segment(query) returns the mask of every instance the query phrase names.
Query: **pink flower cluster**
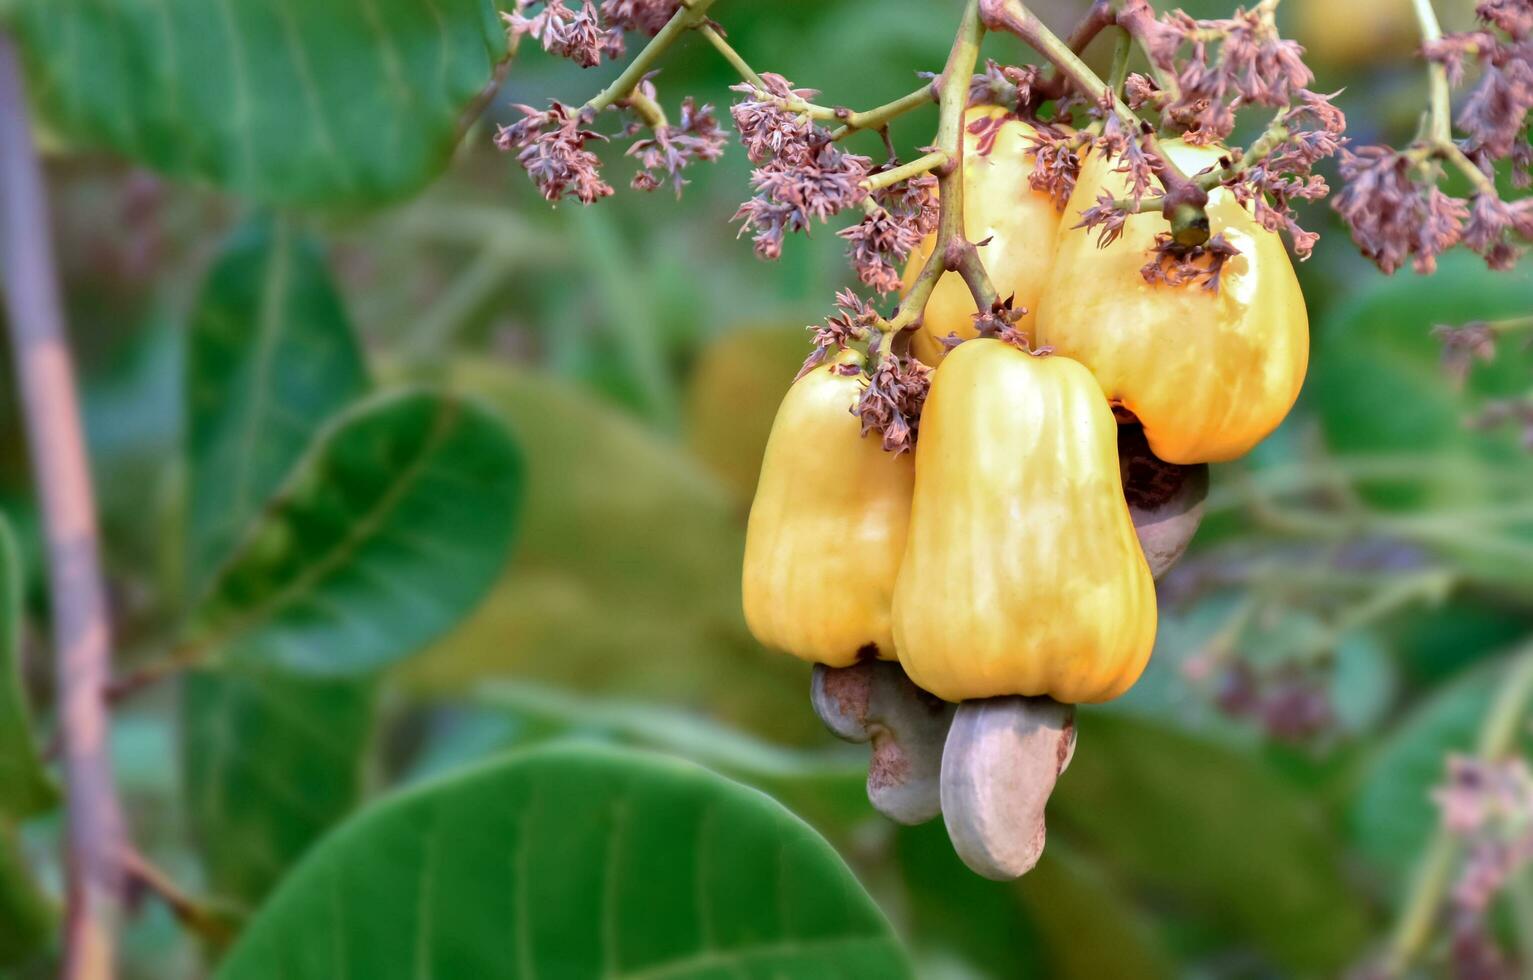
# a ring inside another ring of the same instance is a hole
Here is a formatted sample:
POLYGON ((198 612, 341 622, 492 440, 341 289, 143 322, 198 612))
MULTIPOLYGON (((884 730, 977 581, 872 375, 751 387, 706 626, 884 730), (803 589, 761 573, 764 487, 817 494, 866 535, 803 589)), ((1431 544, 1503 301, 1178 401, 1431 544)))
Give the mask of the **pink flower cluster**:
POLYGON ((547 52, 573 61, 583 67, 594 67, 604 59, 616 59, 625 52, 624 31, 631 31, 654 36, 681 6, 679 0, 603 0, 599 10, 592 0, 580 0, 575 8, 568 7, 565 0, 515 0, 515 7, 501 14, 512 37, 527 36, 541 45, 547 52))
POLYGON ((1533 0, 1487 0, 1476 7, 1482 30, 1450 35, 1424 47, 1424 56, 1443 66, 1451 85, 1463 83, 1469 63, 1477 65, 1481 76, 1454 120, 1465 138, 1448 147, 1423 139, 1402 152, 1383 145, 1343 152, 1341 174, 1347 185, 1333 203, 1350 228, 1358 247, 1384 271, 1392 273, 1409 262, 1419 274, 1434 271, 1438 255, 1459 244, 1478 254, 1494 269, 1511 268, 1533 238, 1533 200, 1504 201, 1494 188, 1495 163, 1509 160, 1514 186, 1525 187, 1533 182, 1533 147, 1526 136, 1533 105, 1533 0), (1460 159, 1484 175, 1477 191, 1466 199, 1445 194, 1438 186, 1443 159, 1460 159))

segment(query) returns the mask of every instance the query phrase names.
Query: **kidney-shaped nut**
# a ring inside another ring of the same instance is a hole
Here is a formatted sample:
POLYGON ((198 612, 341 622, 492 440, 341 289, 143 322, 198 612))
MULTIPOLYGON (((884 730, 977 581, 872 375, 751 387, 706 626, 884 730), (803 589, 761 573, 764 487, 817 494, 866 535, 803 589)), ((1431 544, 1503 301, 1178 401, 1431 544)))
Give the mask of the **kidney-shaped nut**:
POLYGON ((1164 462, 1153 454, 1138 423, 1119 425, 1118 438, 1120 474, 1131 517, 1144 555, 1154 578, 1158 579, 1181 557, 1198 529, 1204 513, 1209 486, 1209 474, 1207 464, 1181 465, 1164 462))
POLYGON ((816 712, 832 733, 848 742, 871 742, 867 789, 870 802, 881 813, 900 824, 915 825, 933 819, 940 811, 939 781, 945 741, 955 708, 915 686, 896 662, 869 660, 842 669, 815 665, 811 698, 816 712))
POLYGON ((1029 871, 1039 859, 1045 845, 1045 808, 1057 779, 1070 762, 1075 746, 1074 707, 1043 697, 1006 696, 966 701, 958 706, 943 752, 941 775, 941 809, 954 850, 971 870, 991 880, 1011 880, 1029 871))

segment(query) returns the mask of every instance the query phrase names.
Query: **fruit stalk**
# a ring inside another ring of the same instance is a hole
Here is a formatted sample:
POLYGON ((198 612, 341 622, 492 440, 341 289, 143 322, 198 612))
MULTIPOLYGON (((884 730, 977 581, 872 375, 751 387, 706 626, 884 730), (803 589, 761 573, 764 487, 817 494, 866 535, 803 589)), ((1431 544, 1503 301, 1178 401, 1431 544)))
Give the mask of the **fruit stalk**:
POLYGON ((904 298, 900 310, 889 324, 890 334, 916 325, 937 282, 944 271, 958 271, 969 285, 981 310, 989 310, 995 301, 995 292, 972 244, 968 242, 964 232, 963 123, 969 85, 977 62, 979 46, 985 30, 979 14, 980 0, 968 0, 940 82, 939 97, 940 114, 936 145, 949 159, 938 171, 940 214, 936 239, 938 243, 904 298))

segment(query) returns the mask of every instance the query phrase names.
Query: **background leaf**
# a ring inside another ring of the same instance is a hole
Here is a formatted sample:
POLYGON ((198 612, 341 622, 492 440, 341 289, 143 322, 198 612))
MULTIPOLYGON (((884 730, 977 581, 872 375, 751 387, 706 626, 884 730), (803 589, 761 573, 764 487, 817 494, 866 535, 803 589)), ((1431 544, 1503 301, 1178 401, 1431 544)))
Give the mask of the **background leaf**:
MULTIPOLYGON (((1506 663, 1498 662, 1481 666, 1431 695, 1395 727, 1363 766, 1347 815, 1353 844, 1375 872, 1379 892, 1393 903, 1403 898, 1405 884, 1440 820, 1430 792, 1446 780, 1446 755, 1472 753, 1489 706, 1505 675, 1506 663)), ((1523 729, 1523 749, 1533 749, 1533 738, 1523 729)))
POLYGON ((45 947, 51 939, 55 924, 55 916, 52 906, 38 887, 20 852, 15 831, 8 821, 0 818, 0 968, 22 963, 45 947))
POLYGON ((191 319, 186 404, 189 469, 188 532, 189 574, 194 584, 206 581, 295 463, 325 419, 367 391, 368 381, 362 354, 317 245, 279 220, 263 218, 249 222, 231 237, 208 276, 191 319))
POLYGON ((491 0, 161 0, 16 0, 11 17, 20 40, 33 98, 50 126, 81 145, 106 147, 170 175, 205 179, 253 200, 327 205, 368 203, 400 195, 424 184, 445 166, 468 118, 507 52, 506 37, 491 0))
POLYGON ((1340 843, 1329 830, 1319 809, 1255 760, 1205 740, 1107 711, 1092 711, 1081 717, 1079 742, 1070 769, 1061 777, 1050 805, 1050 833, 1063 832, 1076 846, 1122 869, 1126 876, 1151 883, 1197 908, 1199 917, 1254 940, 1274 961, 1300 971, 1336 970, 1357 955, 1368 936, 1370 923, 1344 876, 1340 843))
POLYGON ((522 460, 501 426, 480 407, 453 398, 422 391, 405 391, 370 398, 334 420, 289 478, 226 567, 194 616, 189 643, 230 659, 326 675, 366 673, 416 651, 450 627, 481 598, 505 560, 522 491, 522 460))
POLYGON ((745 520, 726 487, 694 459, 582 390, 547 376, 479 361, 456 362, 442 383, 481 397, 513 431, 528 460, 527 499, 520 546, 491 595, 461 627, 403 669, 409 689, 438 695, 473 686, 482 678, 512 676, 584 690, 683 704, 713 717, 793 743, 825 740, 823 729, 808 709, 809 667, 796 659, 764 650, 747 632, 739 603, 745 520))
POLYGON ((911 975, 885 919, 829 845, 771 799, 693 766, 628 751, 555 747, 501 760, 405 793, 360 815, 321 844, 274 896, 218 971, 219 980, 333 978, 584 976, 673 978, 794 976, 892 978, 911 975))
POLYGON ((687 437, 689 448, 735 492, 742 508, 748 509, 755 492, 762 457, 777 409, 809 351, 808 331, 803 325, 738 327, 716 336, 704 347, 691 375, 687 398, 687 437))
POLYGON ((358 804, 364 788, 364 763, 373 728, 375 685, 345 680, 315 680, 264 672, 223 670, 191 672, 184 680, 181 718, 183 791, 190 828, 198 839, 209 884, 219 899, 235 899, 253 908, 310 844, 358 804))
MULTIPOLYGON (((1432 326, 1523 314, 1533 302, 1533 268, 1526 264, 1506 273, 1490 272, 1473 255, 1448 255, 1432 277, 1398 276, 1381 282, 1333 310, 1321 325, 1307 394, 1317 405, 1328 443, 1353 464, 1391 464, 1399 475, 1364 480, 1362 488, 1369 502, 1399 512, 1505 505, 1533 478, 1533 465, 1513 425, 1479 431, 1466 424, 1491 399, 1523 395, 1533 355, 1513 337, 1502 342, 1495 362, 1474 364, 1463 390, 1456 392, 1439 365, 1442 344, 1430 335, 1432 326)), ((1525 511, 1494 526, 1449 517, 1419 528, 1439 550, 1457 557, 1484 575, 1525 585, 1533 581, 1533 513, 1525 511)))
MULTIPOLYGON (((187 450, 186 539, 191 583, 202 589, 244 536, 329 418, 366 392, 369 384, 361 352, 319 246, 276 218, 251 219, 229 238, 208 275, 191 318, 185 371, 187 450)), ((375 684, 372 679, 318 682, 267 671, 194 671, 181 684, 180 739, 185 809, 208 883, 218 897, 254 906, 300 854, 361 799, 361 768, 370 739, 375 684)))
POLYGON ((31 719, 21 673, 20 648, 23 608, 22 568, 15 538, 8 521, 0 516, 0 825, 7 820, 17 821, 52 807, 57 801, 57 789, 43 766, 31 728, 31 719))

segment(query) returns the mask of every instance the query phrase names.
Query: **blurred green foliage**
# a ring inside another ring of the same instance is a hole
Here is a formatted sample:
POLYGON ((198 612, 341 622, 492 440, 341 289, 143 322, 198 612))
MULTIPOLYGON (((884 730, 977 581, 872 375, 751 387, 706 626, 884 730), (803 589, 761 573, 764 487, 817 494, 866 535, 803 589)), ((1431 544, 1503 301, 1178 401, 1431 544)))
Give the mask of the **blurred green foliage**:
MULTIPOLYGON (((850 278, 831 227, 790 243, 780 263, 758 263, 727 219, 745 193, 749 165, 734 146, 680 198, 623 192, 594 208, 546 207, 520 171, 489 148, 490 124, 514 118, 513 104, 585 98, 618 70, 610 63, 586 73, 529 49, 448 168, 459 113, 488 78, 500 36, 489 4, 466 1, 445 49, 413 40, 394 61, 410 99, 374 79, 389 60, 355 21, 372 8, 399 37, 414 37, 420 3, 288 4, 313 57, 313 91, 293 87, 296 53, 248 61, 253 104, 235 114, 224 70, 275 29, 271 6, 234 0, 238 44, 210 26, 217 6, 172 0, 169 33, 150 32, 142 5, 16 1, 44 123, 69 151, 49 162, 124 664, 150 664, 196 633, 237 636, 245 669, 192 673, 174 698, 152 693, 118 711, 114 749, 139 844, 196 894, 253 908, 278 889, 223 976, 271 975, 269 961, 341 935, 349 956, 391 950, 414 935, 391 904, 369 925, 372 897, 419 895, 422 869, 464 949, 503 948, 514 872, 489 872, 524 831, 568 905, 592 901, 625 789, 650 795, 625 847, 666 888, 623 897, 620 950, 677 936, 698 810, 716 804, 741 817, 716 864, 739 930, 785 925, 761 911, 762 840, 790 840, 826 931, 865 936, 870 950, 898 964, 886 916, 923 977, 1337 976, 1383 936, 1432 831, 1445 754, 1472 746, 1508 649, 1533 628, 1533 464, 1511 429, 1472 430, 1464 423, 1488 398, 1526 393, 1533 356, 1510 343, 1456 390, 1442 373, 1430 328, 1533 309, 1533 268, 1498 274, 1456 257, 1431 278, 1379 276, 1322 209, 1307 216, 1327 237, 1301 272, 1314 330, 1313 373, 1293 417, 1250 459, 1217 470, 1209 519, 1179 577, 1164 584, 1161 638, 1146 677, 1121 703, 1081 711, 1081 747, 1055 796, 1046 860, 1018 884, 984 882, 961 868, 938 825, 899 829, 875 816, 863 793, 863 751, 833 743, 809 710, 806 665, 762 650, 746 632, 737 601, 745 514, 770 418, 805 351, 805 332, 850 278), (1219 710, 1218 689, 1198 672, 1211 651, 1322 670, 1339 723, 1312 743, 1276 744, 1250 719, 1219 710), (683 757, 774 797, 835 844, 879 909, 806 828, 755 794, 654 755, 683 757), (450 771, 554 740, 565 747, 456 776, 450 771), (192 183, 165 183, 90 149, 119 151, 192 183), (514 826, 537 784, 561 807, 514 826), (72 86, 65 39, 73 36, 93 72, 72 86), (404 502, 394 525, 359 519, 383 498, 404 502), (274 217, 249 208, 272 201, 322 204, 274 217), (360 211, 362 201, 409 198, 388 210, 360 211), (319 892, 344 894, 342 922, 319 892)), ((784 0, 717 8, 744 57, 857 108, 898 96, 943 59, 954 6, 921 0, 784 0)), ((1362 140, 1410 135, 1423 101, 1420 74, 1395 62, 1333 51, 1318 67, 1362 140)), ((52 912, 21 860, 53 884, 56 817, 0 829, 0 964, 45 933, 52 912)), ((24 455, 8 387, 0 407, 0 500, 19 531, 26 635, 39 634, 45 610, 24 455)), ((130 920, 128 975, 159 978, 207 973, 169 917, 151 902, 130 920)), ((725 107, 734 78, 698 38, 683 40, 655 80, 666 106, 690 93, 725 107)), ((902 152, 931 141, 927 109, 893 127, 902 152)), ((594 955, 597 914, 555 942, 594 955)), ((26 676, 47 727, 52 695, 33 656, 26 676)), ((1036 5, 1059 28, 1079 4, 1036 5)), ((1022 61, 1016 46, 995 38, 986 53, 1022 61)), ((1228 13, 1224 0, 1198 0, 1193 14, 1228 13)), ((1283 5, 1301 31, 1309 3, 1283 5)), ((608 150, 614 184, 630 166, 608 150)))

